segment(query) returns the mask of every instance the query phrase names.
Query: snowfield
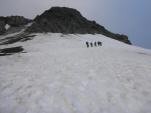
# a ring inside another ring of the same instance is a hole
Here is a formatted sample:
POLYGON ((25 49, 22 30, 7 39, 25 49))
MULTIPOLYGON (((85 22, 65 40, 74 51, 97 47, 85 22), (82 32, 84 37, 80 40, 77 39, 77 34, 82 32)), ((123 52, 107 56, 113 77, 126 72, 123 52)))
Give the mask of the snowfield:
POLYGON ((0 113, 151 113, 151 50, 149 50, 129 45, 123 43, 109 38, 102 35, 92 35, 88 34, 84 35, 72 34, 67 35, 50 33, 46 34, 35 34, 37 35, 33 40, 6 45, 1 45, 0 49, 8 47, 23 46, 24 50, 24 53, 17 53, 13 55, 5 56, 0 56, 0 113), (101 41, 104 46, 98 47, 87 48, 85 42, 88 41, 90 42, 101 41))

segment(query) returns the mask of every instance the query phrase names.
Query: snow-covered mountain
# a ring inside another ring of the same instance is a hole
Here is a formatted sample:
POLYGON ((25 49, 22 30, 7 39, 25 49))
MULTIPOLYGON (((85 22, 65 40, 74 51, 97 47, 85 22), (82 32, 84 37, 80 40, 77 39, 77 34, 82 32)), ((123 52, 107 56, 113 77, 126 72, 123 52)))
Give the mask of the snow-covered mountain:
MULTIPOLYGON (((0 56, 0 113, 150 113, 151 111, 151 51, 146 49, 126 44, 104 36, 99 34, 94 35, 86 34, 81 35, 79 34, 70 34, 66 35, 59 33, 48 33, 44 34, 38 33, 33 35, 32 40, 16 42, 16 43, 1 45, 0 49, 3 50, 7 48, 18 47, 22 47, 24 51, 10 55, 8 53, 4 55, 0 56), (86 42, 94 43, 99 41, 102 42, 102 46, 91 47, 87 48, 86 42)), ((0 37, 1 41, 8 37, 12 37, 17 34, 8 34, 10 35, 0 37)))
POLYGON ((151 113, 151 107, 151 50, 149 50, 130 45, 131 43, 126 35, 112 33, 94 21, 88 20, 84 17, 75 9, 63 7, 53 7, 38 16, 33 20, 27 19, 20 16, 0 17, 0 94, 0 113, 151 113))

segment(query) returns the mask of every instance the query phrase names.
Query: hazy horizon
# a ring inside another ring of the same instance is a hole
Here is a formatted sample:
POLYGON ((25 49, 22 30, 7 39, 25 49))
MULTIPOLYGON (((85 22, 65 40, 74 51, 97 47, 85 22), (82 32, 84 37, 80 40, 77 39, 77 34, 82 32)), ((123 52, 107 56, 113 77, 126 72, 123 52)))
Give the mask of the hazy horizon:
POLYGON ((11 1, 7 0, 1 0, 0 3, 0 16, 3 16, 18 15, 33 19, 36 15, 40 15, 40 14, 54 6, 68 7, 77 9, 78 10, 82 13, 82 15, 91 20, 94 20, 101 25, 105 26, 106 28, 112 32, 117 33, 126 34, 132 42, 135 45, 151 49, 151 21, 150 23, 151 17, 150 13, 151 7, 151 1, 147 0, 146 1, 142 1, 132 0, 134 1, 126 0, 111 0, 113 1, 107 0, 75 0, 77 1, 69 0, 42 0, 44 1, 38 0, 15 0, 11 1))

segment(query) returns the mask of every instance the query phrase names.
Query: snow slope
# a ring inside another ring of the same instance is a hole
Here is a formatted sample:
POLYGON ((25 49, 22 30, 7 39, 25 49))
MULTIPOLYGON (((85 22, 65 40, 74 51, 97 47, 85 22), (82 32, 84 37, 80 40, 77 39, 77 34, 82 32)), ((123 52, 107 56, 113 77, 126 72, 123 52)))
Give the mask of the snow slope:
POLYGON ((39 34, 32 40, 25 42, 20 42, 9 45, 0 46, 0 48, 20 46, 23 46, 25 53, 19 53, 9 56, 0 56, 0 113, 151 113, 151 51, 141 48, 125 44, 101 35, 72 35, 54 34, 50 33, 48 34, 39 34), (86 41, 92 42, 99 41, 103 42, 103 46, 99 47, 87 48, 85 44, 86 41))

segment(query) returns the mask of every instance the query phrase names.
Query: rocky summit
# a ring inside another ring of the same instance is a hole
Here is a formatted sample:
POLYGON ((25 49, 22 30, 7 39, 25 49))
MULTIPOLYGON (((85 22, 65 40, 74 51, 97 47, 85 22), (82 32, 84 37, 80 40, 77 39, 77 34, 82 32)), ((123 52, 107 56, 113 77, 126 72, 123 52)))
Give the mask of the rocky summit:
POLYGON ((35 33, 49 32, 58 33, 71 34, 75 33, 80 34, 102 34, 109 37, 126 43, 131 44, 131 43, 126 35, 116 34, 115 34, 111 32, 106 29, 105 28, 105 27, 98 24, 94 21, 87 20, 87 19, 80 14, 80 12, 75 9, 64 7, 52 7, 52 8, 46 11, 42 14, 38 16, 34 19, 34 23, 25 31, 35 33))

